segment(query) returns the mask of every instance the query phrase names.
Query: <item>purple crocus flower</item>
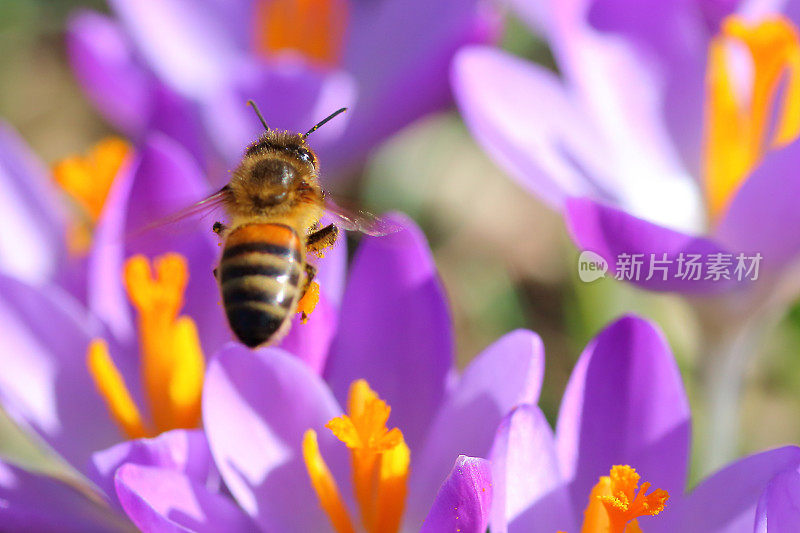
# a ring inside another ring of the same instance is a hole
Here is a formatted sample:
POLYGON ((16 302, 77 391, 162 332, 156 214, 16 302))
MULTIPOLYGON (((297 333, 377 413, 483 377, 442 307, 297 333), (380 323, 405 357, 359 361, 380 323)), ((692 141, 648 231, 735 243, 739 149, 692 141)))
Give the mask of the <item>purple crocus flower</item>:
POLYGON ((737 532, 764 531, 767 523, 777 531, 790 531, 800 517, 795 502, 800 495, 796 483, 800 461, 800 448, 793 446, 767 451, 736 461, 701 482, 689 494, 684 494, 689 457, 690 409, 678 368, 663 335, 648 321, 631 316, 621 318, 599 333, 579 358, 563 396, 555 433, 551 429, 540 410, 534 405, 519 406, 504 419, 499 428, 491 452, 494 498, 491 531, 578 531, 582 522, 586 531, 618 531, 597 529, 587 508, 593 486, 615 465, 629 465, 641 475, 642 480, 670 493, 666 506, 658 516, 641 518, 640 527, 645 531, 680 531, 737 532))
POLYGON ((450 0, 443 2, 384 0, 376 3, 357 0, 326 0, 310 3, 293 0, 238 0, 226 3, 171 0, 165 2, 113 0, 114 19, 94 12, 77 12, 69 24, 68 41, 71 64, 83 87, 104 115, 121 130, 134 137, 154 128, 182 142, 212 173, 212 179, 223 180, 216 156, 220 154, 225 167, 238 160, 242 148, 258 131, 259 125, 243 102, 251 98, 261 105, 271 127, 303 132, 336 108, 349 106, 352 113, 316 134, 322 160, 333 173, 358 160, 381 140, 424 114, 440 109, 449 101, 448 70, 453 53, 464 44, 488 42, 496 33, 496 18, 480 0, 450 0))
POLYGON ((736 447, 737 405, 743 372, 762 334, 798 293, 792 274, 800 246, 796 205, 800 192, 797 169, 800 156, 800 87, 798 70, 800 2, 786 1, 782 15, 768 2, 577 0, 543 2, 512 0, 516 13, 548 40, 562 76, 490 47, 471 47, 458 53, 451 75, 457 102, 477 141, 519 182, 563 213, 570 233, 580 249, 598 254, 613 276, 647 289, 714 296, 690 301, 699 313, 707 364, 703 389, 709 410, 704 465, 714 466, 730 459, 736 447))
MULTIPOLYGON (((265 531, 326 531, 337 514, 329 502, 341 502, 354 525, 358 523, 356 509, 369 508, 362 496, 353 497, 351 474, 350 458, 358 472, 360 447, 348 441, 347 446, 325 427, 344 414, 359 428, 358 394, 351 392, 368 385, 391 410, 387 426, 395 426, 410 454, 406 502, 396 494, 388 500, 389 515, 402 519, 402 530, 444 531, 462 525, 462 531, 485 532, 491 489, 484 461, 458 456, 485 457, 498 421, 515 405, 538 399, 543 361, 541 343, 536 335, 522 330, 508 334, 480 354, 459 377, 454 373, 452 328, 446 303, 428 249, 418 229, 405 219, 395 220, 407 229, 383 238, 366 238, 356 253, 342 300, 338 326, 322 379, 307 366, 281 349, 269 348, 252 352, 237 344, 224 348, 210 363, 204 389, 203 412, 204 426, 218 470, 238 505, 265 531), (337 498, 330 499, 311 482, 330 479, 338 486, 337 498), (311 429, 316 437, 316 450, 307 440, 311 429)), ((193 501, 178 493, 171 496, 162 492, 162 474, 176 480, 176 474, 125 466, 117 472, 116 484, 123 506, 137 525, 163 529, 184 525, 181 510, 193 501)), ((227 528, 224 522, 208 522, 211 529, 227 528)))
POLYGON ((676 262, 681 255, 732 254, 728 275, 733 275, 739 252, 748 257, 762 254, 760 278, 777 278, 796 257, 800 242, 790 229, 796 225, 797 173, 793 171, 800 153, 800 144, 794 142, 800 132, 800 85, 793 81, 798 74, 793 58, 800 48, 796 29, 798 2, 787 2, 786 17, 749 2, 674 2, 610 0, 533 1, 513 0, 515 11, 549 41, 562 76, 493 48, 475 46, 461 52, 454 63, 453 85, 461 111, 479 143, 521 184, 563 212, 572 237, 582 249, 594 251, 607 259, 611 272, 626 280, 619 267, 619 254, 643 254, 642 275, 632 281, 647 289, 699 293, 730 290, 732 283, 704 271, 698 280, 692 275, 679 275, 676 262), (673 263, 666 280, 659 269, 650 277, 651 253, 673 263))

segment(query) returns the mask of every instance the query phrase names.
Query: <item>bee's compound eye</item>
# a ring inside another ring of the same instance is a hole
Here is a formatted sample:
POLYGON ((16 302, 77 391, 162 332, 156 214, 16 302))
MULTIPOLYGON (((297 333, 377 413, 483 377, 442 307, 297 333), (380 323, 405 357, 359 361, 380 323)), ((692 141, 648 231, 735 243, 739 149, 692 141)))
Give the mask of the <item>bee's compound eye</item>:
POLYGON ((300 148, 297 152, 297 156, 303 161, 312 165, 313 167, 314 163, 313 157, 312 155, 308 150, 304 148, 300 148))

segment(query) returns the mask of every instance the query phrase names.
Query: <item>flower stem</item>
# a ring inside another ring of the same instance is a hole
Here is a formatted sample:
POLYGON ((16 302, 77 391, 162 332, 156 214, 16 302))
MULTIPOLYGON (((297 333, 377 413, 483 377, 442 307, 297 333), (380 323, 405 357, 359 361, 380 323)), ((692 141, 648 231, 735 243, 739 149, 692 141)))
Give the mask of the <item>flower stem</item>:
POLYGON ((704 349, 701 355, 700 398, 702 402, 705 423, 694 426, 698 436, 700 474, 704 476, 716 470, 736 457, 740 451, 741 417, 742 395, 749 365, 757 355, 766 333, 774 327, 780 316, 775 310, 766 311, 762 308, 759 312, 751 312, 737 318, 734 314, 706 309, 701 315, 704 332, 704 349), (710 320, 703 318, 713 316, 710 320))

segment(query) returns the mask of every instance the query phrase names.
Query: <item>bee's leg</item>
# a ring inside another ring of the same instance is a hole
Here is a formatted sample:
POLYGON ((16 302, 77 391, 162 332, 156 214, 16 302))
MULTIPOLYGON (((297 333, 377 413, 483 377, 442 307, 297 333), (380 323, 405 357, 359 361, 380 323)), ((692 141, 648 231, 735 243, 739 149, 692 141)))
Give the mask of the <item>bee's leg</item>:
POLYGON ((307 235, 307 241, 306 246, 307 252, 311 252, 315 253, 320 257, 324 256, 322 250, 333 245, 336 241, 339 232, 338 227, 333 224, 330 224, 307 235))
POLYGON ((319 300, 319 286, 314 280, 316 273, 316 267, 307 263, 305 264, 305 282, 302 290, 302 294, 297 306, 297 312, 301 313, 302 322, 306 323, 309 315, 313 312, 319 300))
POLYGON ((212 230, 215 234, 220 235, 227 229, 225 225, 218 221, 213 224, 212 229, 212 230))
POLYGON ((212 272, 216 280, 217 278, 218 280, 218 269, 219 268, 215 267, 212 272))

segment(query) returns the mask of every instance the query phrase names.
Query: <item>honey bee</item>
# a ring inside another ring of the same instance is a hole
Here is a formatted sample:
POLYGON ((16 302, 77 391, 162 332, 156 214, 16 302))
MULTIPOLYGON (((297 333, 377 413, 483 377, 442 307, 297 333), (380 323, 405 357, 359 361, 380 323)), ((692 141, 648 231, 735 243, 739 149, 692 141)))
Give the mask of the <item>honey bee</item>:
MULTIPOLYGON (((307 137, 347 108, 339 109, 321 121, 304 134, 270 129, 254 102, 248 101, 266 131, 247 148, 229 183, 217 192, 188 210, 194 212, 221 205, 227 216, 226 223, 216 221, 211 229, 221 238, 223 251, 218 265, 214 270, 228 322, 235 336, 245 345, 252 348, 272 344, 280 340, 288 331, 299 302, 308 295, 312 300, 318 290, 314 279, 317 269, 306 260, 309 254, 321 255, 324 249, 334 245, 339 235, 339 227, 372 235, 384 235, 399 230, 391 222, 362 211, 348 211, 333 203, 321 188, 319 162, 316 155, 306 141, 307 137), (336 222, 321 227, 320 220, 325 213, 336 222)), ((315 304, 315 299, 301 309, 304 321, 315 304)))

